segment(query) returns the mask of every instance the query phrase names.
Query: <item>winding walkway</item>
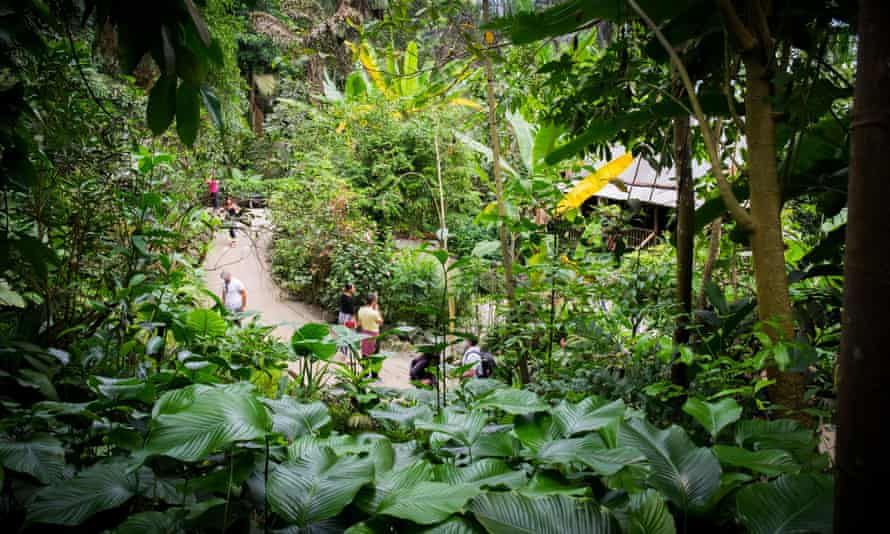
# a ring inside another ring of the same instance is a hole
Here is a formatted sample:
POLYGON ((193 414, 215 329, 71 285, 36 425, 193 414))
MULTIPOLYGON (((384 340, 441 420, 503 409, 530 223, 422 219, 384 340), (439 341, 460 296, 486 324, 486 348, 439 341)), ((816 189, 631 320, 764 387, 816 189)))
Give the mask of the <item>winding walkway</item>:
MULTIPOLYGON (((249 210, 253 222, 246 232, 239 229, 236 247, 231 247, 227 230, 219 230, 204 263, 205 277, 208 288, 218 295, 222 291, 223 283, 219 274, 225 269, 245 284, 248 292, 248 310, 259 313, 261 323, 277 326, 272 333, 287 343, 296 329, 309 322, 325 323, 324 310, 288 298, 272 279, 271 263, 266 252, 272 231, 264 209, 249 210)), ((411 387, 408 375, 411 354, 403 352, 396 352, 384 361, 380 385, 395 388, 411 387)))

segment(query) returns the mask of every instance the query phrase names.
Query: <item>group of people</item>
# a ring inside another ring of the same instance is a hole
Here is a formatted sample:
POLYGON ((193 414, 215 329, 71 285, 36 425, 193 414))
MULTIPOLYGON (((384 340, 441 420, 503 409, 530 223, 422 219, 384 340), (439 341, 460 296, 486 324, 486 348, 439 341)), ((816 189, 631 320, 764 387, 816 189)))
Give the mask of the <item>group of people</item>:
MULTIPOLYGON (((240 214, 240 209, 232 196, 227 196, 225 201, 224 212, 229 224, 230 247, 237 246, 236 233, 237 218, 240 214)), ((213 174, 205 183, 208 187, 211 203, 214 210, 219 210, 219 182, 213 174)))

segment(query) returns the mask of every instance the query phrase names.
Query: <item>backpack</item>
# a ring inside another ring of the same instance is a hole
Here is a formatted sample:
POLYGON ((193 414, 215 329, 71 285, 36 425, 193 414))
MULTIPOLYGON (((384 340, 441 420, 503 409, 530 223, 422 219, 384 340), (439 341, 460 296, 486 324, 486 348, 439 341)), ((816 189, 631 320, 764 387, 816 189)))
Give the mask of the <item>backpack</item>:
POLYGON ((492 376, 496 367, 496 361, 494 357, 491 353, 485 352, 480 352, 481 360, 481 373, 480 377, 484 378, 488 378, 492 376))

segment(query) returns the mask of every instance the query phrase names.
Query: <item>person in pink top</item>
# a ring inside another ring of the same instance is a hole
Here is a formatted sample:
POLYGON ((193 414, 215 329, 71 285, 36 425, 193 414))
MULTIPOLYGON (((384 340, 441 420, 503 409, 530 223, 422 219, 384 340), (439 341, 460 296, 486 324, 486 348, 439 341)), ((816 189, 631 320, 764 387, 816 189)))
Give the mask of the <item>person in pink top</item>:
POLYGON ((215 176, 215 172, 213 172, 210 179, 205 182, 208 186, 209 191, 213 207, 215 210, 219 208, 219 183, 215 176))

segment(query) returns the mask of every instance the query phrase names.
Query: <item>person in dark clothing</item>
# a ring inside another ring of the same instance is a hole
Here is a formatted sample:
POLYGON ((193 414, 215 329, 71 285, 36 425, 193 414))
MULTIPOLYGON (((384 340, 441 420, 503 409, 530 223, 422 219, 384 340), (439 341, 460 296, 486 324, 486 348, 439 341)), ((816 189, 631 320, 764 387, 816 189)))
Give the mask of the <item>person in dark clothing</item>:
POLYGON ((229 233, 231 241, 230 245, 233 247, 236 245, 236 237, 235 226, 237 223, 237 218, 239 214, 239 210, 232 197, 227 197, 225 208, 226 216, 230 223, 229 233))
POLYGON ((356 305, 355 298, 355 294, 356 290, 354 285, 348 282, 344 287, 340 299, 338 319, 338 324, 347 326, 348 327, 355 327, 355 309, 356 305))
POLYGON ((436 364, 436 358, 430 356, 426 354, 421 354, 420 356, 412 360, 410 365, 409 376, 411 381, 416 381, 429 386, 435 385, 436 377, 429 370, 429 366, 436 364))

